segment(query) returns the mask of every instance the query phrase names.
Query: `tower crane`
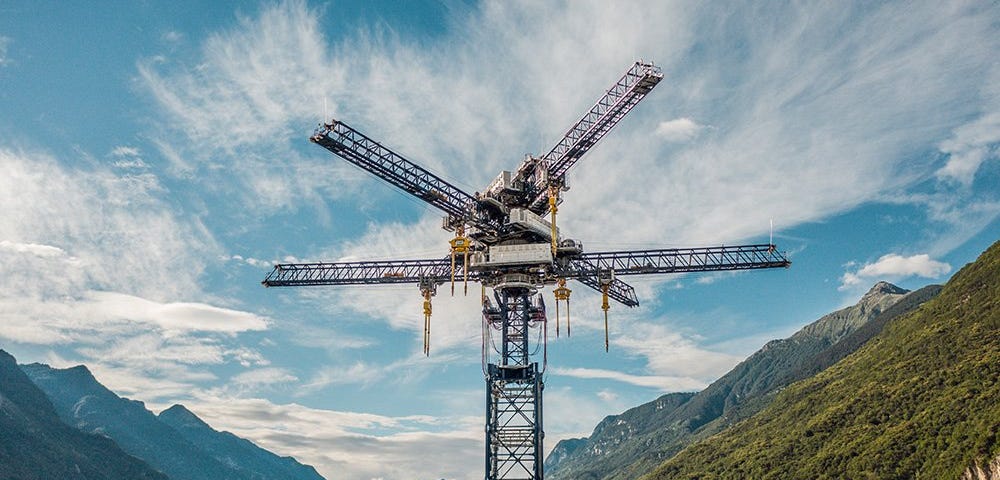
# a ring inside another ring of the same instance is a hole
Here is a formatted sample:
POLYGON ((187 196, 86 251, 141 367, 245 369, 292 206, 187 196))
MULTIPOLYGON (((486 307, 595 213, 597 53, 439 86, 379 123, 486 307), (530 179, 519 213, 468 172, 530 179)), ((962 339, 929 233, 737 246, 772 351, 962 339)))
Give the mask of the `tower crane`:
POLYGON ((464 281, 482 284, 484 345, 495 345, 499 358, 486 360, 485 479, 543 480, 543 377, 545 362, 540 368, 531 344, 531 330, 547 330, 547 319, 540 289, 555 284, 556 306, 565 303, 566 334, 570 335, 569 312, 570 289, 565 284, 570 279, 601 293, 605 320, 605 346, 607 350, 607 315, 610 299, 632 308, 639 304, 635 290, 621 278, 634 275, 761 269, 791 266, 789 260, 772 244, 620 251, 586 252, 579 241, 562 236, 556 225, 557 208, 568 188, 565 174, 663 79, 662 71, 651 63, 635 62, 545 156, 527 156, 515 171, 502 171, 483 191, 471 195, 337 119, 320 124, 310 140, 349 162, 444 212, 443 228, 455 233, 448 256, 432 259, 277 264, 262 282, 265 286, 278 287, 390 284, 417 284, 424 301, 424 354, 429 354, 431 299, 439 285, 451 282, 453 292, 458 268, 464 281), (485 293, 488 287, 492 292, 492 301, 485 293))

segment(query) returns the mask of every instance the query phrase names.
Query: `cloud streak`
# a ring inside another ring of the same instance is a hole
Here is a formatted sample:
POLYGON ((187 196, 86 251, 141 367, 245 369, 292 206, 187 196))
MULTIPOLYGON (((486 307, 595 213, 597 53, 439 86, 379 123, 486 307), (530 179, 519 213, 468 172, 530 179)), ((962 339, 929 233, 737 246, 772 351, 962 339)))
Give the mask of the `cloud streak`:
POLYGON ((470 473, 481 469, 483 444, 481 419, 477 417, 439 418, 419 415, 398 417, 362 413, 315 409, 296 404, 276 404, 263 399, 202 396, 186 404, 190 409, 214 427, 250 439, 262 447, 282 455, 293 455, 300 461, 315 466, 320 473, 330 478, 410 478, 415 474, 432 478, 471 478, 470 473))
POLYGON ((949 264, 934 260, 927 254, 917 254, 907 257, 897 254, 888 254, 881 257, 875 262, 865 264, 855 272, 846 272, 841 279, 841 290, 875 279, 894 278, 901 278, 913 276, 918 276, 924 278, 938 278, 950 272, 952 268, 949 264))

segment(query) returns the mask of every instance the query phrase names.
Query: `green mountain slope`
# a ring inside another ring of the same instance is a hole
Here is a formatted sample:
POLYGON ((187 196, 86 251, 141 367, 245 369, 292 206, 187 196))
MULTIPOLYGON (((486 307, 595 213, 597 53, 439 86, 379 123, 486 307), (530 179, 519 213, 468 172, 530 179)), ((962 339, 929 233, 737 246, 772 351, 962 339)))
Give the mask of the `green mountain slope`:
POLYGON ((955 275, 938 296, 887 325, 883 331, 855 352, 829 368, 784 390, 759 414, 677 455, 644 479, 803 478, 914 478, 955 479, 976 462, 983 464, 996 457, 1000 446, 997 436, 1000 429, 1000 241, 955 275))
POLYGON ((558 443, 546 462, 547 477, 554 480, 573 479, 597 479, 620 480, 633 479, 649 471, 696 440, 711 435, 759 411, 773 398, 773 393, 795 381, 813 374, 808 368, 826 367, 834 362, 823 358, 838 359, 854 350, 892 318, 912 309, 935 293, 934 289, 910 292, 885 282, 878 282, 857 304, 826 315, 786 339, 772 341, 704 390, 695 394, 668 394, 654 401, 605 419, 587 439, 574 439, 572 444, 558 443), (850 339, 850 350, 840 344, 850 339))

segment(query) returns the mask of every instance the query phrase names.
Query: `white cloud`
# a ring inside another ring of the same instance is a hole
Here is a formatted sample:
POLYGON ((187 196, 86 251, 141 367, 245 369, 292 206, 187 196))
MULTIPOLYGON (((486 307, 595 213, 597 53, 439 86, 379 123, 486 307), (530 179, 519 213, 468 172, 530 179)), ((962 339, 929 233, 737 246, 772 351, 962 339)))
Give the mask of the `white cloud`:
POLYGON ((161 38, 165 42, 171 44, 175 44, 181 42, 184 38, 184 34, 180 32, 174 30, 170 30, 162 34, 161 38))
MULTIPOLYGON (((646 359, 648 371, 658 376, 677 377, 684 379, 691 378, 701 382, 706 382, 716 379, 741 361, 741 357, 703 349, 692 340, 660 323, 635 322, 623 328, 611 340, 612 344, 625 350, 629 354, 641 356, 646 359)), ((687 383, 682 389, 699 388, 694 383, 687 383)))
POLYGON ((230 379, 232 383, 242 387, 254 388, 276 384, 295 382, 299 380, 289 369, 274 367, 263 368, 245 371, 234 376, 230 379))
MULTIPOLYGON (((255 330, 265 330, 269 321, 259 316, 248 312, 218 307, 202 303, 180 302, 160 303, 133 296, 109 292, 89 292, 80 306, 84 308, 93 308, 96 314, 103 314, 115 318, 155 324, 167 332, 183 331, 223 332, 232 333, 255 330)), ((81 312, 81 317, 87 316, 81 312)))
POLYGON ((397 479, 412 478, 415 465, 419 465, 419 474, 428 478, 476 478, 482 468, 483 442, 481 417, 460 416, 439 418, 421 415, 398 417, 362 413, 315 409, 295 404, 274 404, 267 400, 208 396, 203 395, 185 404, 188 408, 215 428, 232 432, 280 455, 292 455, 299 461, 315 466, 320 473, 330 478, 370 479, 375 478, 397 479))
POLYGON ((888 254, 881 257, 874 263, 867 263, 855 272, 846 272, 841 279, 841 289, 856 285, 871 279, 898 278, 917 276, 925 278, 937 278, 950 272, 952 268, 949 264, 934 260, 927 254, 917 254, 907 257, 897 254, 888 254))
POLYGON ((0 35, 0 67, 4 67, 12 63, 8 56, 8 49, 11 42, 11 38, 4 36, 0 35))
POLYGON ((705 127, 686 117, 662 122, 656 128, 655 133, 668 142, 685 142, 693 139, 705 127))
POLYGON ((688 377, 676 377, 645 375, 633 375, 611 370, 584 368, 566 368, 558 367, 553 370, 553 374, 577 378, 613 380, 638 386, 657 389, 663 391, 682 391, 699 390, 705 387, 707 383, 688 377))
POLYGON ((31 243, 15 243, 5 239, 0 242, 0 249, 18 253, 29 253, 38 257, 61 257, 66 255, 66 252, 60 248, 48 245, 43 245, 31 243))
POLYGON ((5 256, 5 275, 0 279, 1 295, 17 298, 28 296, 63 297, 87 289, 116 291, 157 300, 195 295, 198 291, 197 282, 204 264, 196 259, 215 248, 214 240, 197 219, 181 217, 163 200, 164 190, 153 175, 116 175, 108 170, 67 168, 45 153, 9 150, 0 145, 0 200, 5 212, 0 218, 0 241, 21 245, 38 244, 61 249, 66 255, 45 257, 19 255, 8 247, 0 251, 5 256))
MULTIPOLYGON (((140 79, 195 151, 214 152, 188 161, 230 163, 255 195, 247 204, 290 206, 329 195, 345 198, 342 188, 360 175, 329 155, 313 146, 304 155, 292 147, 320 114, 319 104, 328 97, 333 114, 472 191, 481 187, 498 169, 515 167, 524 152, 544 152, 637 55, 658 60, 667 77, 651 95, 577 167, 561 216, 567 232, 587 242, 664 243, 663 232, 671 232, 670 244, 729 243, 765 232, 770 217, 791 226, 844 211, 933 173, 930 161, 911 161, 941 144, 994 93, 985 85, 995 69, 990 59, 999 47, 989 16, 974 8, 920 9, 888 3, 864 11, 814 4, 789 7, 779 15, 748 5, 707 4, 696 9, 679 9, 670 4, 576 2, 564 8, 527 3, 487 4, 478 9, 453 11, 444 40, 433 48, 410 44, 389 34, 363 32, 332 41, 321 33, 319 17, 340 15, 336 10, 314 11, 301 2, 292 1, 265 8, 255 18, 241 18, 237 27, 211 36, 193 66, 141 64, 140 79), (658 126, 655 119, 670 111, 686 111, 715 127, 697 144, 677 153, 651 131, 679 139, 691 134, 699 124, 684 117, 658 126), (288 159, 276 170, 272 157, 288 159), (594 23, 609 26, 595 36, 594 23), (898 26, 890 31, 878 26, 890 22, 898 26)), ((953 169, 974 159, 955 153, 953 169)))
MULTIPOLYGON (((153 174, 116 174, 109 168, 85 162, 91 169, 67 167, 45 153, 0 148, 0 204, 4 205, 4 215, 0 216, 0 260, 5 274, 0 278, 0 338, 11 342, 55 348, 67 357, 103 373, 110 387, 122 393, 145 400, 189 392, 194 386, 215 380, 208 367, 230 362, 248 367, 267 363, 260 353, 239 345, 238 333, 267 329, 268 320, 260 315, 206 303, 198 281, 207 258, 215 258, 216 242, 196 218, 184 218, 164 199, 166 192, 153 174)), ((111 158, 138 158, 139 150, 123 145, 110 152, 111 158)))
POLYGON ((113 148, 110 155, 117 157, 136 157, 140 155, 140 151, 137 147, 122 145, 113 148))
MULTIPOLYGON (((953 137, 941 143, 939 149, 948 156, 947 163, 936 172, 938 178, 954 180, 964 185, 970 185, 983 162, 990 158, 996 158, 998 154, 997 146, 1000 142, 1000 112, 991 112, 970 123, 957 128, 954 133, 953 137)), ((996 81, 1000 81, 1000 75, 997 75, 996 81)))

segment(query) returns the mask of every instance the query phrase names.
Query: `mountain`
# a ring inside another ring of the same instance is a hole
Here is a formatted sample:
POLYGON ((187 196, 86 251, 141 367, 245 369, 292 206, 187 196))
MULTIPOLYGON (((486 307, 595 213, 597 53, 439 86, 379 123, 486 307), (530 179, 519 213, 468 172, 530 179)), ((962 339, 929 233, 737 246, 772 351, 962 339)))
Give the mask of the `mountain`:
POLYGON ((299 479, 304 480, 324 480, 313 467, 301 464, 291 457, 281 457, 261 448, 249 441, 228 432, 218 432, 182 405, 175 405, 159 414, 158 419, 173 428, 195 445, 219 461, 255 480, 299 479))
POLYGON ((282 459, 230 434, 216 432, 186 409, 182 412, 178 409, 158 417, 144 407, 144 403, 119 397, 97 381, 85 366, 62 369, 55 369, 43 364, 21 365, 22 370, 49 398, 63 421, 85 432, 98 433, 114 440, 125 451, 144 460, 175 480, 265 480, 270 479, 313 480, 322 478, 310 467, 303 466, 291 459, 282 459), (294 462, 300 469, 289 464, 294 462))
POLYGON ((571 453, 557 444, 552 453, 559 452, 558 462, 551 454, 545 466, 549 479, 633 479, 649 471, 693 442, 722 430, 762 409, 778 390, 827 366, 857 348, 893 318, 913 309, 938 291, 935 286, 912 293, 885 282, 878 282, 856 304, 829 314, 804 327, 787 339, 771 341, 728 373, 697 394, 688 394, 684 402, 663 404, 664 400, 678 394, 669 394, 649 403, 605 419, 588 439, 578 439, 571 453), (608 430, 604 425, 617 425, 616 429, 608 430))
POLYGON ((996 243, 974 262, 955 274, 936 297, 892 322, 855 352, 819 373, 785 389, 762 411, 729 429, 683 451, 646 478, 650 480, 685 478, 961 478, 994 478, 987 472, 998 469, 1000 414, 1000 242, 996 243))
POLYGON ((154 470, 144 462, 124 452, 111 440, 102 436, 82 432, 62 422, 48 398, 18 367, 13 356, 0 349, 0 479, 37 480, 55 479, 80 480, 166 480, 166 476, 154 470))

